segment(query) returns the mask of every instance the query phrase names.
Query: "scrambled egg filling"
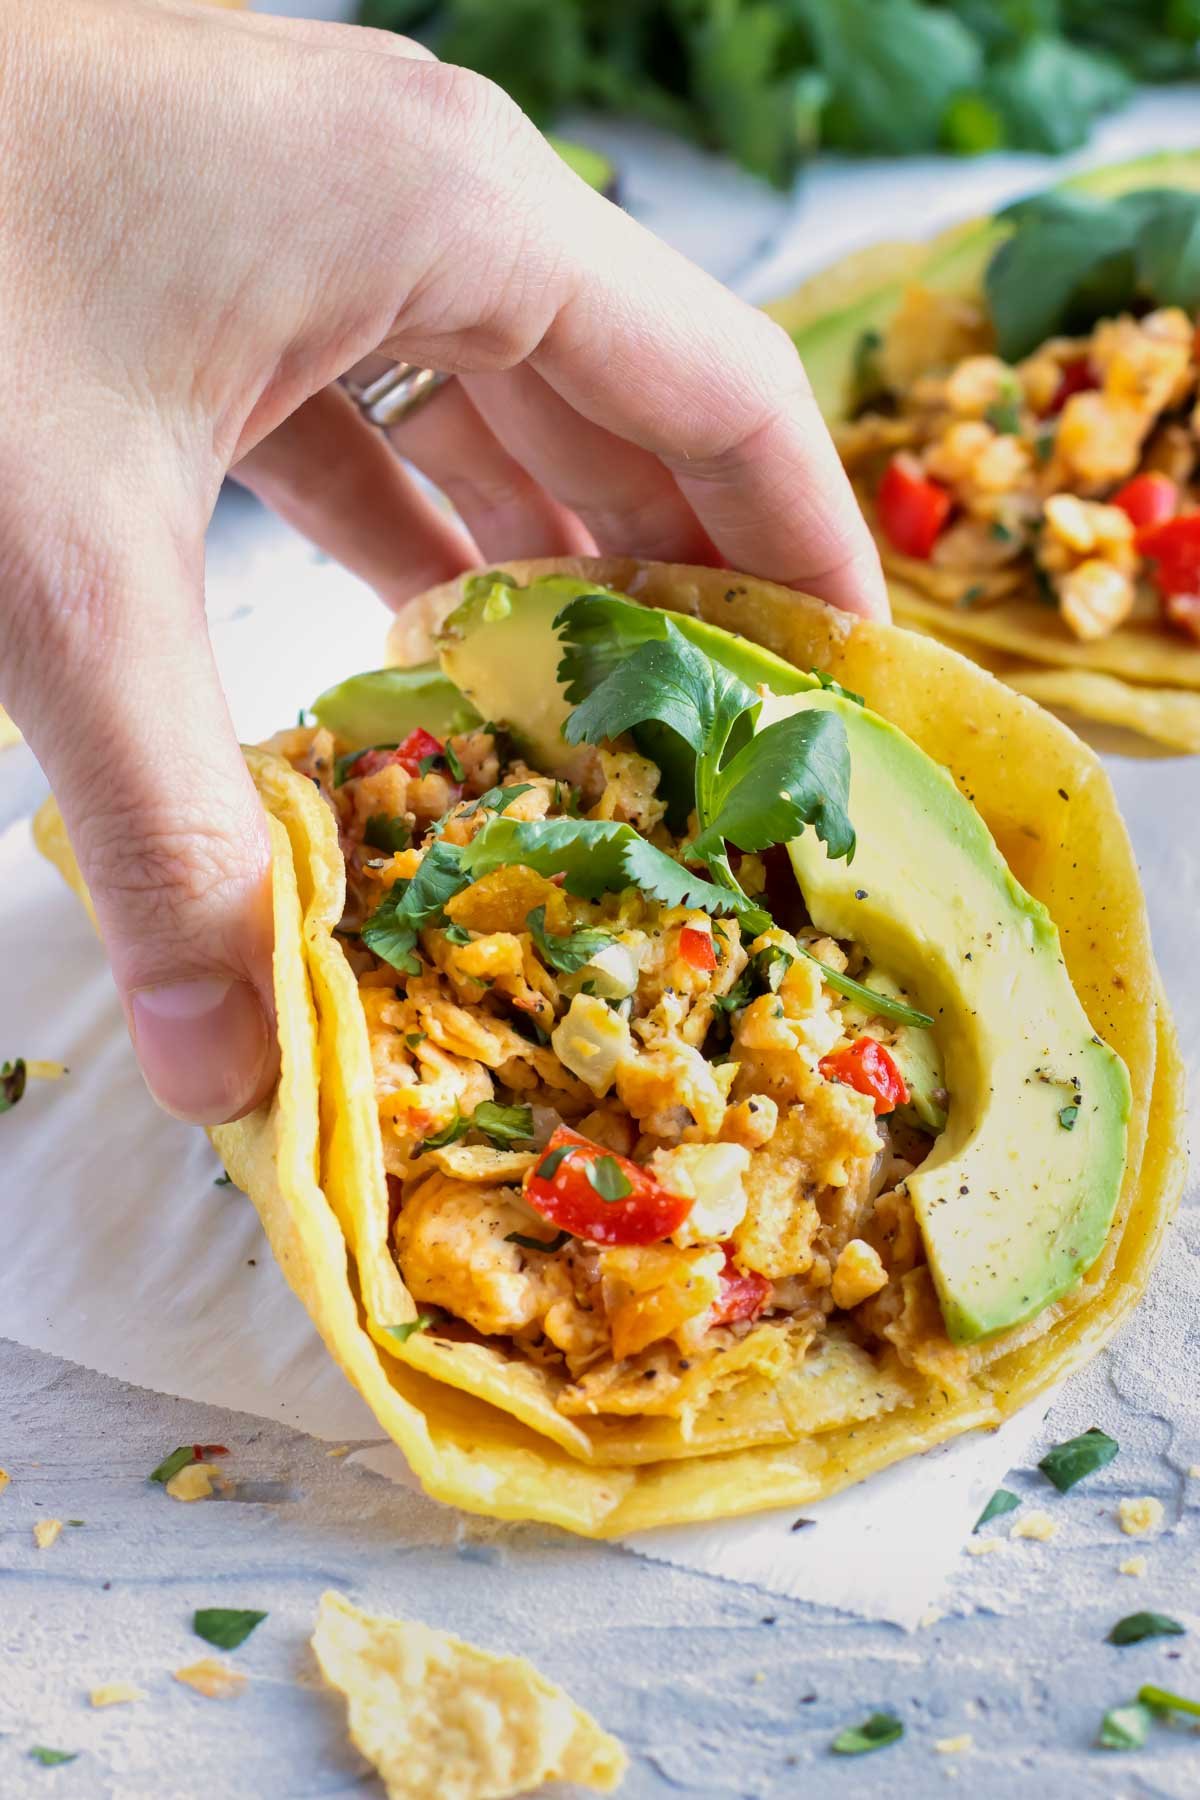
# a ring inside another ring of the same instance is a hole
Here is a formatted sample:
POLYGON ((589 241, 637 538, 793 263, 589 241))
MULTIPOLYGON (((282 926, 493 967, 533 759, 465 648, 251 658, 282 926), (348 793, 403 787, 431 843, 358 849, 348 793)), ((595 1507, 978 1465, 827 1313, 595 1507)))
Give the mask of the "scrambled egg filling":
POLYGON ((1010 366, 992 352, 992 330, 982 305, 912 286, 866 363, 857 416, 839 429, 839 447, 868 513, 877 523, 885 567, 937 601, 970 609, 1017 597, 1035 597, 1055 607, 1066 628, 1081 641, 1101 639, 1124 623, 1160 622, 1200 639, 1200 600, 1159 577, 1142 529, 1196 511, 1200 372, 1195 325, 1178 306, 1102 320, 1087 337, 1050 339, 1023 361, 1010 366), (940 519, 925 542, 915 541, 911 513, 891 514, 883 484, 892 463, 903 471, 911 504, 940 506, 940 519), (1161 512, 1147 513, 1146 491, 1128 493, 1131 480, 1156 476, 1161 512))
POLYGON ((394 1206, 393 1249, 405 1283, 436 1331, 482 1338, 555 1374, 557 1404, 565 1414, 684 1412, 743 1370, 772 1374, 812 1342, 836 1314, 862 1346, 959 1388, 966 1379, 965 1355, 947 1340, 904 1181, 932 1144, 926 1132, 828 1066, 867 1035, 887 1050, 897 1028, 834 992, 817 963, 860 980, 871 973, 861 954, 806 925, 794 883, 787 898, 797 922, 747 938, 736 919, 658 903, 632 887, 589 902, 523 865, 499 867, 456 894, 418 939, 419 972, 405 974, 373 954, 355 933, 397 882, 412 878, 435 840, 465 845, 492 815, 474 803, 498 782, 527 788, 505 806, 505 819, 532 821, 567 815, 629 822, 671 855, 682 848, 665 826, 656 767, 623 744, 584 754, 572 788, 507 757, 488 728, 451 737, 449 758, 416 774, 374 753, 339 770, 336 743, 323 728, 282 732, 274 746, 319 784, 338 818, 349 888, 343 945, 357 974, 370 1042, 384 1157, 394 1206), (599 1234, 558 1229, 537 1198, 550 1139, 564 1128, 639 1178, 669 1223, 649 1241, 600 1241, 605 1202, 593 1199, 599 1234), (604 948, 577 971, 555 968, 533 926, 552 937, 602 931, 604 948), (487 1132, 488 1106, 526 1109, 519 1134, 487 1132), (399 851, 373 849, 379 817, 396 822, 399 851))

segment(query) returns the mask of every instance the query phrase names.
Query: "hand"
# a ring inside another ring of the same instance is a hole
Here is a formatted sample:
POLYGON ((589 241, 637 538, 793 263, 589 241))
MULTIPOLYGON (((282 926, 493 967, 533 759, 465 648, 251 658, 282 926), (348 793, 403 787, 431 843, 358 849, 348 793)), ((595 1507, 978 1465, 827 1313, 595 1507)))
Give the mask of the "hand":
POLYGON ((0 595, 0 693, 50 775, 94 902, 146 1080, 164 1107, 199 1122, 237 1116, 269 1093, 275 1075, 267 834, 214 670, 203 614, 203 533, 228 468, 364 576, 394 605, 483 558, 602 550, 729 565, 817 591, 841 606, 882 616, 886 607, 876 554, 785 335, 584 187, 497 89, 400 39, 363 30, 208 11, 170 0, 0 0, 0 595), (331 380, 377 349, 462 376, 395 431, 395 447, 451 495, 466 529, 436 510, 331 380))

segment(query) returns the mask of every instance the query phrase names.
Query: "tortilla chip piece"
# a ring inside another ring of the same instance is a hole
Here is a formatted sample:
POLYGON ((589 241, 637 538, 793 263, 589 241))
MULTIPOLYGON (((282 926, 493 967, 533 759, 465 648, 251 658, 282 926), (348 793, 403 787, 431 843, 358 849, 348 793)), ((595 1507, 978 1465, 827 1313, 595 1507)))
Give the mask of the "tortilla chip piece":
POLYGON ((114 1705, 135 1703, 148 1698, 145 1690, 129 1682, 112 1682, 99 1686, 89 1691, 89 1702, 94 1709, 99 1709, 114 1705))
POLYGON ((492 1654, 418 1622, 376 1617, 361 1611, 337 1592, 324 1593, 311 1643, 326 1679, 347 1697, 349 1736, 382 1777, 390 1800, 501 1800, 532 1791, 548 1781, 570 1781, 605 1793, 617 1788, 628 1763, 623 1748, 555 1684, 544 1678, 526 1659, 492 1654))
POLYGON ((40 1550, 48 1549, 57 1541, 63 1529, 63 1520, 55 1518, 47 1518, 35 1522, 33 1529, 33 1535, 36 1547, 40 1550))
POLYGON ((1010 686, 1048 708, 1133 731, 1168 748, 1187 753, 1200 753, 1200 693, 1136 685, 1111 675, 1092 671, 1042 669, 1013 671, 1000 676, 1010 686))
POLYGON ((205 1697, 215 1699, 228 1699, 237 1697, 247 1685, 247 1676, 224 1665, 215 1658, 209 1657, 172 1671, 173 1679, 192 1688, 205 1697))

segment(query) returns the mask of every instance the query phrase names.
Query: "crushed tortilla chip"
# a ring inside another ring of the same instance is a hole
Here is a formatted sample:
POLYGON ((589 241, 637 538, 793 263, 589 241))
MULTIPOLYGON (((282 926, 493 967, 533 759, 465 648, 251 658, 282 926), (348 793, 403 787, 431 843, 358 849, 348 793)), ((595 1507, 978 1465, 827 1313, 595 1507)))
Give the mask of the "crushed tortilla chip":
POLYGON ((350 1738, 381 1775, 390 1800, 506 1800, 554 1780, 575 1782, 606 1793, 617 1786, 627 1765, 624 1750, 560 1689, 523 1658, 495 1655, 417 1622, 375 1617, 360 1611, 332 1590, 323 1594, 312 1644, 325 1678, 347 1697, 350 1738))
POLYGON ((208 1698, 217 1699, 227 1699, 237 1697, 247 1685, 247 1677, 223 1664, 215 1658, 209 1657, 173 1671, 173 1678, 208 1698))
POLYGON ((93 1688, 88 1695, 92 1708, 101 1708, 113 1705, 137 1702, 147 1698, 146 1691, 129 1682, 112 1682, 93 1688))
POLYGON ((165 1492, 177 1501, 186 1502, 198 1501, 211 1496, 213 1489, 213 1471, 201 1462, 193 1462, 183 1467, 165 1483, 165 1492))
POLYGON ((1164 1511, 1162 1502, 1151 1496, 1122 1498, 1118 1504, 1118 1515, 1122 1531, 1127 1535, 1140 1536, 1155 1531, 1162 1522, 1164 1511))
POLYGON ((1003 1548, 1005 1540, 999 1537, 990 1537, 983 1539, 973 1539, 967 1543, 965 1547, 967 1554, 974 1556, 981 1556, 995 1552, 1003 1548))
POLYGON ((36 1546, 39 1550, 45 1550, 52 1546, 58 1539, 63 1529, 63 1520, 55 1518, 48 1518, 36 1521, 33 1528, 33 1535, 36 1546))
POLYGON ((1010 1537, 1030 1539, 1042 1542, 1050 1542, 1056 1537, 1060 1528, 1058 1523, 1045 1511, 1035 1510, 1021 1517, 1013 1526, 1010 1532, 1010 1537))
POLYGON ((0 1492, 1 1494, 10 1483, 11 1478, 5 1470, 0 1467, 0 1492))
POLYGON ((342 1458, 348 1454, 350 1447, 349 1445, 342 1445, 328 1449, 325 1453, 326 1457, 331 1458, 342 1458))
POLYGON ((1141 1554, 1127 1559, 1120 1564, 1118 1570, 1121 1575, 1138 1578, 1146 1576, 1148 1566, 1147 1558, 1141 1554))

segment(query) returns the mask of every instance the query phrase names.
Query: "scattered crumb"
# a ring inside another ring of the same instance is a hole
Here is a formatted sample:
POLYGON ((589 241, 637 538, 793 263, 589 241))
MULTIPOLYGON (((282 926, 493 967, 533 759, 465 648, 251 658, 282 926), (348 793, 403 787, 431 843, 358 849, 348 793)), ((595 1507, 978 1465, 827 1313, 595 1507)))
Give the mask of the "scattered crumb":
POLYGON ((958 1736, 936 1740, 934 1746, 936 1752, 945 1755, 953 1755, 969 1751, 973 1746, 973 1736, 965 1733, 958 1736))
POLYGON ((1121 1575, 1139 1578, 1145 1576, 1148 1566, 1146 1557, 1142 1555, 1136 1555, 1127 1559, 1120 1564, 1118 1571, 1121 1575))
POLYGON ((26 1059, 26 1072, 30 1078, 53 1081, 61 1079, 69 1073, 68 1066, 60 1062, 34 1059, 26 1059))
POLYGON ((923 1629, 931 1627, 940 1621, 945 1615, 936 1608, 930 1608, 918 1619, 918 1627, 923 1629))
POLYGON ((33 1535, 36 1546, 39 1550, 45 1550, 52 1546, 58 1539, 63 1529, 63 1521, 56 1518, 48 1518, 37 1521, 33 1528, 33 1535))
POLYGON ((129 1682, 111 1682, 90 1690, 89 1699, 93 1708, 101 1708, 113 1705, 136 1702, 147 1698, 146 1691, 129 1682))
POLYGON ((1010 1537, 1032 1539, 1042 1542, 1050 1542, 1056 1537, 1060 1528, 1059 1524, 1045 1511, 1035 1510, 1021 1517, 1013 1526, 1010 1533, 1010 1537))
POLYGON ((11 1478, 4 1469, 0 1468, 0 1494, 9 1484, 11 1478))
POLYGON ((1151 1496, 1121 1498, 1118 1505, 1118 1515, 1122 1531, 1127 1535, 1140 1536, 1156 1530, 1162 1522, 1164 1511, 1161 1501, 1151 1496))
POLYGON ((1196 1479, 1200 1479, 1200 1464, 1194 1464, 1189 1466, 1187 1473, 1189 1477, 1196 1479))
POLYGON ((165 1492, 177 1501, 188 1502, 197 1501, 211 1496, 213 1489, 213 1471, 204 1463, 194 1462, 180 1469, 165 1484, 165 1492))
POLYGON ((999 1537, 991 1537, 982 1539, 973 1539, 967 1543, 965 1547, 967 1554, 974 1556, 982 1556, 1002 1549, 1005 1541, 999 1537))
POLYGON ((350 1445, 341 1445, 327 1450, 325 1454, 329 1458, 340 1458, 345 1456, 349 1453, 350 1445))
POLYGON ((765 1671, 760 1670, 754 1672, 752 1679, 755 1684, 764 1684, 767 1679, 765 1671))
POLYGON ((208 1657, 200 1660, 193 1664, 172 1671, 173 1678, 208 1698, 223 1699, 237 1697, 247 1685, 247 1677, 221 1663, 216 1658, 208 1657))

